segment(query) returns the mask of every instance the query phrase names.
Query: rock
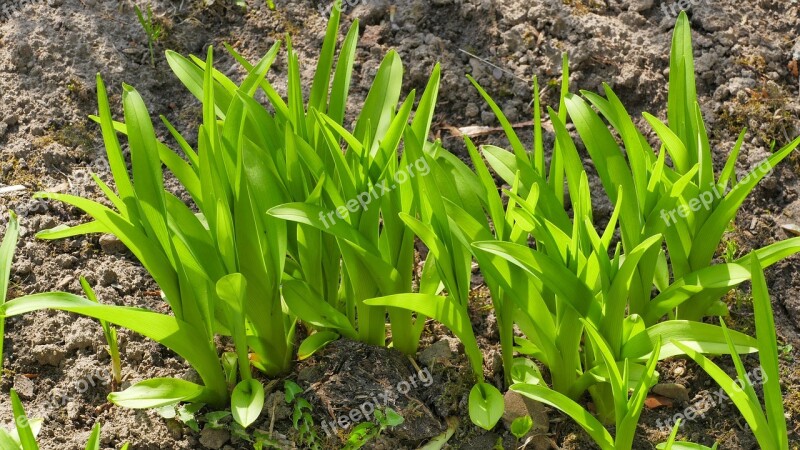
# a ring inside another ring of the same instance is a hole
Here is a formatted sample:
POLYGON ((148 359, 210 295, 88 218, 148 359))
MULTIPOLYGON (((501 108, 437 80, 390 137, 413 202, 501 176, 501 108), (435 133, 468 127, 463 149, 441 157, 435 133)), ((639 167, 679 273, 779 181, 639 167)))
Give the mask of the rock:
POLYGON ((32 355, 38 364, 54 366, 58 366, 62 362, 66 355, 66 350, 63 346, 52 344, 36 345, 32 350, 32 355))
POLYGON ((546 435, 549 428, 549 419, 545 408, 541 403, 523 396, 517 392, 509 390, 504 396, 504 400, 505 408, 502 419, 505 427, 510 430, 512 422, 516 419, 527 415, 531 417, 533 421, 533 425, 530 431, 522 440, 531 439, 529 448, 540 450, 545 450, 550 448, 550 442, 546 435))
POLYGON ((457 354, 457 347, 455 350, 452 342, 447 338, 443 338, 426 348, 420 353, 418 358, 421 363, 427 367, 432 367, 435 363, 451 359, 456 352, 457 354))
POLYGON ((202 445, 206 448, 217 450, 222 448, 225 443, 229 440, 230 434, 228 430, 224 429, 219 429, 205 428, 201 431, 199 440, 202 445))
POLYGON ((174 419, 170 419, 165 421, 168 431, 170 435, 173 439, 178 440, 182 439, 183 435, 183 425, 174 419))
POLYGON ((67 417, 73 421, 77 421, 80 417, 83 408, 81 404, 77 402, 71 401, 67 403, 66 408, 67 417))
POLYGON ((15 390, 20 397, 24 400, 28 400, 34 397, 34 384, 31 379, 21 374, 17 374, 14 378, 13 385, 15 390))
POLYGON ((629 11, 642 12, 646 11, 650 9, 654 6, 654 0, 630 0, 628 8, 629 11))
POLYGON ((689 400, 688 389, 683 385, 675 383, 661 383, 656 385, 652 388, 652 392, 659 395, 682 402, 688 402, 689 400))
POLYGON ((125 252, 126 248, 124 244, 113 234, 103 234, 99 239, 99 243, 102 249, 105 253, 112 254, 125 252))

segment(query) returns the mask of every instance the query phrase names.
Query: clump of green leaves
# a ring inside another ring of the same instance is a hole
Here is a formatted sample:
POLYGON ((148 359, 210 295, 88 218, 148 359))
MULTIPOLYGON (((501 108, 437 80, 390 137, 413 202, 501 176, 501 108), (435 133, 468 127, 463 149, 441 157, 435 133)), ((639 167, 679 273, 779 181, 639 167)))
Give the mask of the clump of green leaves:
POLYGON ((393 409, 387 407, 384 411, 376 410, 374 414, 374 420, 361 423, 354 427, 349 436, 343 450, 356 450, 361 448, 371 440, 377 438, 382 432, 391 427, 399 426, 404 422, 404 418, 393 409))
POLYGON ((314 423, 311 415, 312 407, 308 401, 299 395, 303 392, 302 388, 291 380, 286 380, 284 384, 285 402, 293 407, 292 418, 293 427, 298 433, 297 442, 303 445, 303 447, 312 450, 320 449, 319 439, 314 428, 314 423))
POLYGON ((133 6, 138 20, 147 35, 151 64, 154 68, 155 64, 155 54, 154 45, 162 38, 163 32, 163 26, 154 19, 152 9, 149 3, 146 9, 146 14, 143 14, 142 10, 136 5, 133 6))
MULTIPOLYGON (((39 450, 39 446, 36 439, 43 423, 43 419, 29 419, 20 400, 18 395, 14 389, 11 389, 10 394, 12 408, 14 415, 15 430, 10 432, 0 428, 0 447, 4 450, 39 450)), ((85 448, 87 450, 100 450, 100 440, 101 426, 98 421, 93 427, 85 448)), ((124 443, 120 450, 127 450, 130 444, 124 443)))

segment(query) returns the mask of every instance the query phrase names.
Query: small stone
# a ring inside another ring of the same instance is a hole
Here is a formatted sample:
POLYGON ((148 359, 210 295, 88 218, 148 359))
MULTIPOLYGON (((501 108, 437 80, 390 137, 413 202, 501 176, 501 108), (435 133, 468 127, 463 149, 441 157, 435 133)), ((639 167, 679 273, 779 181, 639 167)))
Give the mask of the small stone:
POLYGON ((79 419, 82 411, 82 407, 79 403, 75 402, 68 402, 66 406, 66 410, 67 416, 70 420, 75 421, 79 419))
POLYGON ((684 385, 676 383, 661 383, 654 386, 652 390, 654 393, 665 397, 683 402, 688 402, 689 400, 688 389, 684 385))
POLYGON ((457 352, 457 344, 454 346, 452 342, 448 339, 444 338, 424 349, 419 355, 419 361, 427 367, 431 368, 435 363, 451 359, 457 352))
POLYGON ((66 349, 62 346, 52 344, 36 345, 32 350, 32 355, 37 362, 42 365, 58 366, 62 362, 66 355, 66 349))
POLYGON ((628 11, 642 12, 646 11, 650 9, 654 6, 654 0, 631 0, 628 7, 628 11))
POLYGON ((166 420, 166 425, 169 433, 172 438, 176 440, 181 440, 183 437, 183 427, 177 420, 173 419, 168 419, 170 420, 166 420))
POLYGON ((31 379, 23 375, 18 374, 14 378, 13 386, 18 395, 24 400, 28 400, 34 397, 34 384, 31 379))
POLYGON ((465 115, 468 117, 473 118, 477 117, 480 113, 480 109, 477 105, 473 103, 470 103, 466 106, 465 111, 465 115))
POLYGON ((785 234, 789 236, 800 236, 800 226, 799 226, 795 224, 786 224, 781 226, 781 227, 785 234))
POLYGON ((206 448, 217 450, 222 448, 229 439, 230 435, 229 431, 224 429, 220 429, 204 428, 201 432, 199 442, 206 448))
POLYGON ((123 253, 126 249, 125 245, 114 235, 112 234, 103 234, 99 239, 99 243, 103 251, 108 254, 123 253))

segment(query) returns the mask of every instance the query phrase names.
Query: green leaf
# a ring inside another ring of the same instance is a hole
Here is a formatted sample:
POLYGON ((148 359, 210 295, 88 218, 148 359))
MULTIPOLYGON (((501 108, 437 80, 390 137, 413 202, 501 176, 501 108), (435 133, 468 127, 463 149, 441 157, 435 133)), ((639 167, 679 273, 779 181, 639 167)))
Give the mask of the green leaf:
POLYGON ((264 387, 259 381, 252 379, 242 381, 235 387, 231 395, 231 410, 234 420, 239 424, 246 428, 258 419, 263 408, 265 395, 264 387))
POLYGON ((781 388, 776 329, 771 302, 765 277, 757 257, 752 258, 751 272, 753 276, 752 289, 755 323, 761 369, 766 378, 763 385, 766 414, 769 425, 779 449, 783 450, 788 449, 786 420, 784 412, 784 402, 781 388))
POLYGON ((531 360, 527 358, 514 358, 512 367, 511 378, 514 384, 521 383, 535 385, 545 384, 544 383, 542 375, 537 365, 531 360))
POLYGON ((501 418, 504 411, 504 400, 502 395, 498 389, 490 384, 481 382, 476 384, 471 390, 469 396, 469 414, 470 418, 475 425, 487 430, 491 430, 501 418))
POLYGON ((331 342, 339 339, 340 335, 337 333, 330 331, 321 331, 315 333, 303 340, 298 349, 298 360, 302 361, 310 357, 316 352, 331 342))
MULTIPOLYGON (((5 234, 0 245, 0 305, 5 303, 7 298, 9 281, 12 262, 18 239, 19 231, 19 225, 16 214, 12 211, 9 211, 9 219, 5 234)), ((5 319, 0 317, 0 369, 2 369, 3 353, 3 339, 5 327, 5 319)))
MULTIPOLYGON (((290 311, 303 321, 320 328, 330 328, 351 339, 357 339, 358 333, 345 315, 334 308, 312 290, 306 282, 298 280, 288 280, 283 283, 282 288, 283 298, 290 311)), ((319 341, 320 345, 325 344, 319 341)), ((314 351, 320 347, 315 347, 314 351)))
POLYGON ((399 426, 404 422, 404 418, 398 413, 394 409, 387 407, 385 410, 385 425, 391 427, 399 426))
POLYGON ((204 392, 204 387, 184 380, 173 378, 154 378, 138 382, 122 392, 112 392, 108 397, 109 401, 122 407, 136 409, 149 409, 201 398, 204 392))
POLYGON ((534 400, 544 403, 561 411, 569 416, 588 433, 591 438, 599 445, 602 450, 616 450, 614 440, 609 433, 598 420, 581 406, 566 396, 546 387, 534 385, 522 384, 513 384, 510 389, 534 400))
POLYGON ((101 426, 98 421, 93 427, 88 441, 85 448, 87 450, 100 450, 100 440, 101 426))
POLYGON ((22 404, 15 390, 11 389, 10 393, 12 408, 14 414, 17 433, 23 450, 39 450, 39 447, 37 443, 29 421, 22 404))
POLYGON ((531 429, 533 425, 533 421, 529 414, 524 416, 515 418, 511 424, 510 430, 513 435, 518 439, 522 439, 531 429))
MULTIPOLYGON (((659 360, 678 355, 684 354, 682 348, 687 347, 693 349, 693 351, 712 354, 729 354, 729 349, 720 328, 715 325, 699 322, 680 320, 669 320, 652 326, 637 334, 624 344, 621 353, 621 357, 639 360, 646 359, 659 339, 664 343, 660 351, 659 360), (683 346, 677 347, 672 342, 681 342, 683 346)), ((737 353, 751 353, 757 351, 758 343, 755 339, 742 333, 730 331, 737 353)))

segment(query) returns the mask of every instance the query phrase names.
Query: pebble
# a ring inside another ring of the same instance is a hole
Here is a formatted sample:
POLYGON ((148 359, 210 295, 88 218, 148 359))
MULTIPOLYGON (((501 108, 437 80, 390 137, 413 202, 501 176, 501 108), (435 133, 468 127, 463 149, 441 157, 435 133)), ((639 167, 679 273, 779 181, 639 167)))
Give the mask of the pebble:
POLYGON ((683 402, 688 402, 689 400, 688 389, 683 385, 675 383, 661 383, 656 385, 652 388, 652 392, 665 397, 683 402))
POLYGON ((103 234, 99 239, 99 243, 102 249, 105 253, 110 254, 121 253, 125 251, 126 247, 115 235, 111 234, 103 234))
POLYGON ((24 400, 28 400, 34 398, 34 384, 32 380, 25 376, 18 373, 14 378, 13 384, 14 388, 18 395, 24 400))
POLYGON ((206 448, 217 450, 222 448, 229 439, 230 435, 229 431, 224 429, 220 429, 204 428, 201 432, 199 442, 206 448))

